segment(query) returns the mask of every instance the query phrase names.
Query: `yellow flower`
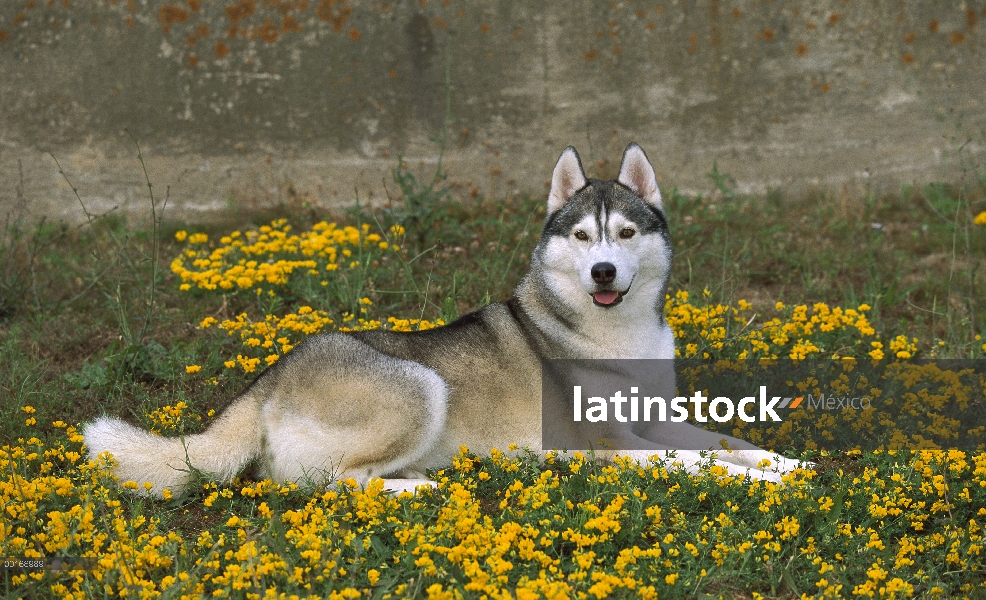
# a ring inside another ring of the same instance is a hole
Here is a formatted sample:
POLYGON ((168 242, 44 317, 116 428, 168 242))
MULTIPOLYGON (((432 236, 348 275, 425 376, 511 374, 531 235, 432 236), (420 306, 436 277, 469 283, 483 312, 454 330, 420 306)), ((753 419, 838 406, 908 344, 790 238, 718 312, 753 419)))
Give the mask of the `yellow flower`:
POLYGON ((986 211, 978 213, 974 219, 974 223, 978 225, 986 225, 986 211))
POLYGON ((187 232, 183 230, 181 230, 175 233, 175 239, 180 242, 181 242, 185 241, 188 236, 187 232))
POLYGON ((775 524, 775 528, 781 533, 779 538, 783 540, 797 535, 800 529, 800 525, 796 517, 784 516, 781 522, 775 524))
POLYGON ((186 373, 196 373, 200 371, 201 370, 201 366, 197 365, 187 365, 185 371, 186 369, 186 373))

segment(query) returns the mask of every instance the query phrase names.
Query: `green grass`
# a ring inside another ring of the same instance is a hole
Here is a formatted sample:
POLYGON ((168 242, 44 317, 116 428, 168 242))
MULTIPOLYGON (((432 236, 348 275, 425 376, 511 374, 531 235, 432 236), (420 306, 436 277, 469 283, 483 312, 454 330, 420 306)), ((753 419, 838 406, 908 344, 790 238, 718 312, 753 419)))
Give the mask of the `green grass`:
MULTIPOLYGON (((121 219, 105 218, 83 228, 48 223, 8 228, 0 257, 0 270, 6 274, 0 293, 0 331, 5 339, 0 364, 17 373, 20 364, 30 365, 31 391, 17 391, 5 384, 4 394, 32 394, 42 408, 50 403, 60 416, 79 421, 103 410, 131 415, 193 395, 203 407, 217 407, 237 391, 235 384, 207 391, 183 377, 183 368, 218 352, 215 339, 205 339, 194 326, 206 316, 231 317, 243 311, 262 317, 272 305, 245 294, 181 294, 166 264, 183 249, 172 235, 179 229, 202 231, 216 238, 234 229, 254 228, 282 216, 300 230, 323 218, 344 224, 362 221, 387 226, 393 216, 385 212, 329 214, 280 207, 201 225, 163 221, 158 270, 152 273, 153 235, 146 229, 131 227, 121 219)), ((776 193, 763 197, 689 199, 667 191, 667 212, 676 251, 670 291, 712 292, 712 300, 726 304, 742 298, 751 302, 761 321, 774 314, 774 303, 871 304, 873 326, 885 334, 917 337, 927 351, 942 341, 937 357, 969 357, 986 319, 986 286, 981 273, 986 255, 986 228, 970 224, 972 216, 986 207, 980 198, 952 191, 948 196, 919 192, 849 203, 823 195, 794 200, 783 199, 776 193)), ((372 299, 379 315, 448 320, 508 296, 525 271, 545 213, 541 199, 445 203, 422 244, 409 234, 403 254, 369 265, 353 286, 372 299)), ((285 309, 305 303, 334 314, 353 308, 335 298, 294 292, 276 301, 285 309)))
MULTIPOLYGON (((184 402, 196 416, 222 409, 254 376, 220 366, 238 352, 237 340, 197 327, 205 317, 232 318, 245 311, 254 320, 311 306, 341 322, 344 312, 358 311, 358 298, 370 298, 374 316, 450 320, 490 302, 506 299, 527 268, 545 213, 543 198, 458 202, 442 198, 444 187, 426 187, 404 176, 404 194, 420 194, 411 206, 325 213, 307 206, 282 206, 263 211, 233 211, 202 224, 175 222, 155 214, 155 227, 143 227, 109 215, 78 226, 9 219, 0 244, 0 415, 0 440, 40 438, 50 445, 63 443, 65 431, 51 422, 81 423, 105 412, 150 427, 154 410, 184 402), (368 254, 359 266, 325 289, 292 283, 275 294, 181 292, 168 263, 188 246, 175 240, 176 231, 206 232, 214 240, 234 230, 254 230, 276 218, 286 218, 298 231, 324 220, 385 230, 400 219, 426 225, 427 233, 409 231, 400 252, 368 254), (190 364, 203 365, 202 373, 185 373, 190 364)), ((918 339, 919 356, 982 357, 986 320, 986 286, 980 273, 986 257, 986 227, 974 225, 973 217, 986 209, 982 190, 935 185, 857 201, 821 194, 785 199, 778 191, 763 197, 736 197, 717 179, 717 191, 695 200, 665 189, 666 209, 676 252, 670 292, 684 291, 724 305, 749 300, 756 315, 752 328, 778 314, 777 304, 871 305, 870 321, 885 340, 901 334, 918 339)), ((883 455, 833 457, 807 499, 787 497, 804 529, 768 561, 750 561, 735 553, 721 569, 708 551, 688 559, 679 576, 703 593, 745 596, 747 589, 778 598, 819 593, 810 562, 798 557, 811 519, 820 553, 831 563, 835 554, 862 551, 837 539, 839 524, 876 528, 876 520, 859 505, 822 518, 813 508, 826 489, 849 489, 868 464, 884 476, 907 468, 883 455)), ((175 531, 191 544, 202 531, 236 536, 237 527, 222 526, 229 514, 255 515, 259 502, 242 495, 239 483, 234 497, 220 500, 223 510, 202 506, 209 489, 169 502, 136 501, 123 494, 127 515, 145 514, 160 519, 157 529, 175 531)), ((499 507, 517 469, 523 490, 536 486, 541 467, 521 460, 515 469, 488 461, 483 463, 493 480, 463 479, 468 469, 454 469, 452 480, 475 486, 476 509, 500 524, 518 516, 499 507)), ((726 501, 740 501, 747 488, 719 488, 686 478, 678 483, 695 488, 673 508, 680 522, 660 533, 699 534, 703 515, 715 520, 726 501)), ((629 480, 640 475, 599 472, 613 480, 564 479, 559 497, 579 502, 602 497, 604 505, 631 488, 670 499, 672 483, 660 482, 660 491, 629 480)), ((923 582, 908 569, 919 592, 930 595, 937 584, 951 595, 970 582, 982 583, 983 558, 967 576, 931 566, 948 552, 931 552, 920 568, 934 571, 935 583, 923 582)), ((742 507, 743 525, 727 528, 733 548, 759 529, 780 535, 754 505, 742 507)), ((429 579, 417 568, 387 571, 389 589, 426 594, 429 579)), ((262 496, 278 516, 308 505, 304 492, 274 490, 262 496)), ((360 521, 373 552, 385 557, 401 551, 390 528, 375 529, 360 521)), ((249 531, 270 548, 283 547, 283 523, 275 517, 249 531)), ((979 516, 971 507, 956 506, 947 520, 937 512, 930 522, 943 531, 979 516)), ((880 538, 893 546, 910 530, 901 520, 877 527, 880 538)), ((443 494, 422 501, 424 523, 440 514, 449 499, 443 494)), ((868 564, 839 567, 843 580, 863 582, 868 564)), ((596 550, 614 556, 630 542, 616 537, 596 550)), ((576 511, 565 517, 567 525, 580 528, 588 519, 576 511)), ((638 519, 646 507, 634 498, 627 523, 638 519)), ((366 586, 366 571, 358 571, 349 578, 355 587, 366 586)), ((623 536, 650 539, 658 533, 635 529, 623 536)), ((561 544, 558 554, 573 559, 581 550, 561 544)), ((920 487, 920 477, 901 485, 909 494, 920 487)), ((572 465, 563 461, 553 472, 570 474, 572 465)), ((418 509, 401 500, 404 518, 418 509)), ((359 566, 361 557, 343 552, 343 558, 359 566)), ((182 558, 182 569, 195 570, 194 562, 182 558)), ((678 589, 665 582, 662 595, 678 589)), ((282 554, 301 560, 285 547, 282 554)))

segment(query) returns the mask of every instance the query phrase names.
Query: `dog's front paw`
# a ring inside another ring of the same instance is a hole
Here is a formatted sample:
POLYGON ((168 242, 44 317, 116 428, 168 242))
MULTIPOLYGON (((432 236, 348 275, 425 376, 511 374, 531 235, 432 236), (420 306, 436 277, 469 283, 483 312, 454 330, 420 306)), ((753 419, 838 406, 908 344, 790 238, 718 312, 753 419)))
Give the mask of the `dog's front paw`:
POLYGON ((756 469, 749 469, 746 473, 752 480, 767 481, 777 484, 783 483, 783 476, 781 473, 756 469))
POLYGON ((770 464, 760 468, 767 471, 778 473, 783 475, 792 473, 796 470, 813 470, 816 465, 810 462, 787 458, 779 455, 775 455, 769 459, 770 464))
POLYGON ((426 489, 429 491, 434 489, 438 486, 434 481, 427 479, 383 479, 383 487, 386 492, 391 493, 400 494, 406 492, 414 493, 419 489, 426 489))

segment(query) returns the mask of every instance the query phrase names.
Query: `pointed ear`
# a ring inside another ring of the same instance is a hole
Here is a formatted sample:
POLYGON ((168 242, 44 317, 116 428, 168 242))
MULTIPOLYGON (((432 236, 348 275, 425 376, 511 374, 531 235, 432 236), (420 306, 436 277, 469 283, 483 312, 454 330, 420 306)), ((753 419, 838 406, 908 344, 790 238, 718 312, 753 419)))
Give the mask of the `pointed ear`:
POLYGON ((630 143, 625 150, 619 175, 617 181, 628 187, 648 203, 658 209, 662 209, 662 200, 653 168, 640 146, 635 143, 630 143))
POLYGON ((579 157, 574 147, 569 146, 562 153, 554 169, 547 205, 547 214, 551 215, 558 210, 579 190, 586 186, 587 182, 579 157))

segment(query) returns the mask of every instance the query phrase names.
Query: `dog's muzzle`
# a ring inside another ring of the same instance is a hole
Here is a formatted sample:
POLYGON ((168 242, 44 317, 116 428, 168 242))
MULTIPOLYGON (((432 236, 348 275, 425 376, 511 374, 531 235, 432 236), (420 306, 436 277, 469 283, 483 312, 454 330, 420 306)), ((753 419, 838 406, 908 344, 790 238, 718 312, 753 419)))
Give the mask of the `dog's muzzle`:
MULTIPOLYGON (((608 262, 599 262, 592 266, 590 272, 592 279, 598 284, 610 284, 615 280, 617 272, 616 266, 608 262)), ((597 306, 608 308, 616 305, 620 303, 624 295, 629 291, 629 286, 625 291, 621 292, 610 289, 604 289, 591 293, 593 299, 593 303, 597 306)))

